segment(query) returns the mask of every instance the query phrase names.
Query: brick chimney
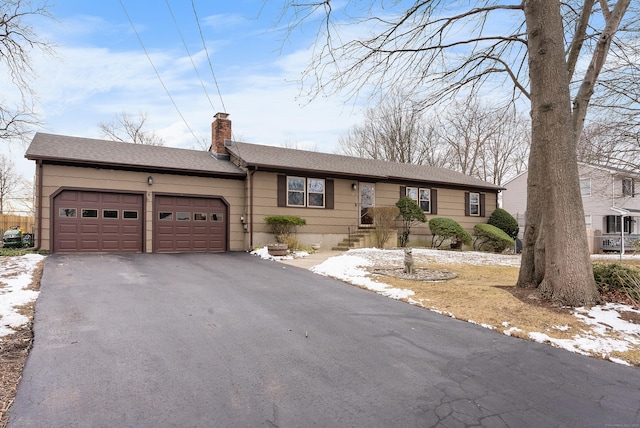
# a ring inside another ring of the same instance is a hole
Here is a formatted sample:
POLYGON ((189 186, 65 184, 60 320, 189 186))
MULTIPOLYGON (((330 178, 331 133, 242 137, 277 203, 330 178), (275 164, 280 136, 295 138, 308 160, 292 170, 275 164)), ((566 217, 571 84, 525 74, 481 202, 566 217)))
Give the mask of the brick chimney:
POLYGON ((212 124, 212 142, 210 150, 216 157, 224 157, 228 158, 228 152, 225 146, 225 140, 232 140, 232 135, 231 120, 228 119, 229 114, 220 112, 215 114, 212 124))

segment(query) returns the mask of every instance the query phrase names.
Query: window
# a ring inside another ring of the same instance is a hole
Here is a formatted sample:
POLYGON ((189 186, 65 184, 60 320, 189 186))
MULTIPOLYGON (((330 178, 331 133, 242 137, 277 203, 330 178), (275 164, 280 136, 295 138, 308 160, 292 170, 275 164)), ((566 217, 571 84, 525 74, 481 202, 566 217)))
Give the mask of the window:
POLYGON ((323 179, 296 177, 287 177, 287 206, 312 207, 316 207, 321 208, 325 207, 325 180, 323 179))
MULTIPOLYGON (((622 218, 623 217, 619 216, 610 215, 605 217, 605 229, 606 233, 621 233, 622 225, 622 218)), ((633 218, 625 215, 624 220, 624 233, 628 234, 632 233, 633 227, 633 218)))
POLYGON ((82 209, 81 212, 81 217, 84 218, 97 218, 98 216, 98 210, 96 209, 82 209))
POLYGON ((334 209, 334 180, 330 179, 326 179, 296 176, 289 176, 282 174, 278 174, 277 179, 277 207, 285 207, 325 209, 334 209))
POLYGON ((127 210, 123 210, 122 217, 124 219, 138 219, 138 213, 137 211, 127 210))
POLYGON ((414 200, 420 207, 424 212, 429 213, 431 212, 431 190, 426 188, 406 187, 406 196, 414 200))
POLYGON ((586 228, 591 229, 592 227, 592 215, 585 215, 585 220, 586 228))
POLYGON ((591 196, 591 180, 590 178, 586 178, 584 179, 580 179, 580 186, 581 196, 591 196))
POLYGON ((206 221, 207 219, 207 214, 205 213, 193 213, 193 220, 196 221, 206 221))
POLYGON ((219 222, 223 221, 223 214, 219 213, 212 213, 211 216, 211 221, 215 222, 219 222))
POLYGON ((102 213, 102 217, 105 218, 114 219, 118 219, 119 215, 119 214, 118 210, 109 210, 105 209, 102 213))
POLYGON ((189 212, 178 212, 177 211, 176 216, 177 221, 189 221, 191 217, 191 213, 189 212))
POLYGON ((307 189, 308 193, 307 198, 309 207, 324 207, 324 195, 325 183, 323 179, 319 179, 309 178, 307 181, 307 189))
POLYGON ((634 187, 634 180, 631 178, 624 178, 626 179, 622 179, 622 195, 624 196, 628 196, 632 197, 635 196, 634 187))
POLYGON ((469 193, 469 214, 472 216, 480 216, 480 194, 478 193, 469 193))
POLYGON ((173 213, 171 212, 159 212, 159 220, 164 221, 172 221, 173 219, 173 213))
POLYGON ((60 208, 59 211, 59 217, 64 218, 76 218, 77 214, 76 208, 60 208))
POLYGON ((305 179, 300 177, 287 177, 287 205, 292 206, 305 206, 305 179))

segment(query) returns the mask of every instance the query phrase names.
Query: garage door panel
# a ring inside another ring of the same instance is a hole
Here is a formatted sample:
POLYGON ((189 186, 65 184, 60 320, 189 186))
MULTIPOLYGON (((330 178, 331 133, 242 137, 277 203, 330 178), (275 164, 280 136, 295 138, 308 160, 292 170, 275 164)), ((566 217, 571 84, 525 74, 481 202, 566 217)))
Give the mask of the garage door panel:
POLYGON ((142 226, 143 194, 127 194, 103 192, 65 190, 54 197, 53 216, 53 251, 76 252, 86 251, 105 252, 141 252, 143 232, 142 226), (65 217, 60 215, 60 208, 76 209, 77 217, 65 217), (91 210, 93 217, 82 217, 82 210, 91 210), (128 219, 122 218, 126 210, 128 219))
POLYGON ((177 196, 159 195, 154 200, 154 251, 161 252, 177 252, 181 251, 202 252, 221 252, 226 250, 227 242, 227 224, 223 221, 211 222, 212 214, 217 214, 219 218, 227 219, 227 207, 220 198, 185 197, 177 196), (159 220, 159 212, 172 213, 171 220, 159 220))

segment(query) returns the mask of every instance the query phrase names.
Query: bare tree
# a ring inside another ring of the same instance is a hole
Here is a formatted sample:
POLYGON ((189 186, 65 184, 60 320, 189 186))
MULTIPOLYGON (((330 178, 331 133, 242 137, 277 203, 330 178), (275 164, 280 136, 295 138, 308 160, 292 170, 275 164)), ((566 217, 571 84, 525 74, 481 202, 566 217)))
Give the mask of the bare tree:
POLYGON ((15 196, 15 192, 19 189, 21 184, 23 183, 23 179, 16 173, 14 164, 6 156, 2 155, 0 158, 0 214, 4 214, 6 209, 9 205, 9 199, 13 196, 15 196))
POLYGON ((400 92, 396 92, 391 95, 380 100, 374 108, 366 109, 364 123, 353 127, 346 136, 341 137, 339 143, 339 151, 344 154, 359 157, 384 160, 396 162, 435 166, 444 166, 447 161, 447 156, 438 145, 434 133, 434 129, 428 125, 424 118, 422 109, 419 104, 400 92))
MULTIPOLYGON (((310 22, 318 24, 318 41, 313 58, 304 76, 311 84, 307 93, 312 96, 343 91, 354 95, 381 92, 399 86, 415 91, 428 90, 427 104, 433 105, 464 91, 471 95, 488 90, 513 103, 528 101, 532 120, 525 238, 518 287, 537 287, 541 297, 566 305, 590 305, 600 301, 590 263, 577 166, 577 145, 592 96, 596 90, 623 91, 613 76, 615 68, 604 68, 610 50, 627 70, 639 70, 629 46, 638 41, 632 38, 640 19, 638 9, 630 10, 630 0, 619 0, 611 6, 607 0, 568 0, 529 0, 513 3, 506 0, 450 3, 444 0, 416 1, 412 3, 377 1, 362 2, 348 1, 339 9, 334 10, 334 1, 300 2, 289 1, 283 17, 291 28, 310 22), (354 27, 361 28, 363 36, 352 36, 354 27), (344 27, 341 23, 353 24, 354 19, 361 25, 344 27), (597 87, 596 82, 606 82, 609 86, 597 87)), ((640 92, 637 86, 627 85, 626 91, 640 92)))
POLYGON ((46 4, 40 5, 30 0, 5 0, 0 3, 0 67, 7 77, 6 83, 14 89, 18 92, 20 101, 11 103, 0 95, 0 139, 8 140, 15 139, 25 139, 31 128, 39 123, 34 110, 35 95, 30 84, 34 76, 30 54, 33 49, 39 49, 44 52, 52 53, 52 46, 37 36, 32 27, 25 22, 31 16, 42 16, 50 18, 46 4))
POLYGON ((165 141, 154 132, 143 129, 148 118, 147 113, 140 113, 136 116, 123 112, 116 115, 114 120, 106 123, 104 122, 97 124, 102 132, 104 137, 116 141, 136 144, 140 144, 156 146, 165 146, 165 141))

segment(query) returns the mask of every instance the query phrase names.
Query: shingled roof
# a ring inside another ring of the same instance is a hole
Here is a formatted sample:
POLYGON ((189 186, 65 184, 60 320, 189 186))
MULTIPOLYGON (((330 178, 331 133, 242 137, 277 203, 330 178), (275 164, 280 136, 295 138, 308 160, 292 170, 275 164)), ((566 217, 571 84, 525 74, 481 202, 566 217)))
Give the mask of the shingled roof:
POLYGON ((217 160, 207 151, 192 150, 124 143, 106 140, 93 139, 41 133, 36 133, 25 155, 28 160, 41 160, 70 165, 86 165, 110 167, 129 169, 137 169, 172 172, 187 174, 207 175, 218 176, 218 175, 244 177, 246 173, 229 161, 217 160))
MULTIPOLYGON (((194 175, 245 177, 245 172, 229 160, 217 159, 207 151, 192 150, 125 143, 96 139, 41 133, 36 133, 25 155, 27 159, 70 165, 87 166, 100 166, 114 168, 170 172, 181 174, 194 175)), ((225 141, 225 147, 235 157, 241 160, 241 166, 271 171, 311 173, 364 180, 380 180, 404 182, 426 182, 435 184, 492 190, 500 190, 502 187, 448 169, 370 159, 239 142, 225 141)))
POLYGON ((304 173, 314 172, 319 174, 375 180, 389 180, 403 182, 427 182, 435 184, 451 185, 494 190, 500 190, 502 187, 448 169, 387 161, 367 159, 348 156, 269 146, 238 142, 231 142, 227 141, 225 145, 228 151, 243 161, 243 166, 273 171, 286 171, 304 173))

